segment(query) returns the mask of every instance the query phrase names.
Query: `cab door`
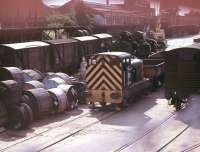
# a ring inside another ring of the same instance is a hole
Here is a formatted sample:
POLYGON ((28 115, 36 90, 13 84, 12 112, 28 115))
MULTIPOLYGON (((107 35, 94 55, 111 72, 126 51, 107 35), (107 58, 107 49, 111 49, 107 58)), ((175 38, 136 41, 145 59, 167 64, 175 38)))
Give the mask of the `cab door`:
POLYGON ((129 88, 135 81, 136 75, 136 70, 131 64, 131 58, 126 58, 124 59, 123 60, 124 74, 124 86, 125 88, 129 88))

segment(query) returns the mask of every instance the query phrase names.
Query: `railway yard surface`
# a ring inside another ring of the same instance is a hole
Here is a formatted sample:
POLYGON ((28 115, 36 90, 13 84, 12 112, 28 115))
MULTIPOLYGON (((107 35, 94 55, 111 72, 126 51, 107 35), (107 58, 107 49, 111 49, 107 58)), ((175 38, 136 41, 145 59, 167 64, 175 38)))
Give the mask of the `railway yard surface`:
MULTIPOLYGON (((161 88, 144 96, 139 97, 130 104, 128 108, 122 111, 118 112, 110 109, 110 107, 102 108, 98 108, 92 111, 85 105, 80 106, 78 109, 61 115, 51 116, 35 122, 27 129, 19 131, 10 130, 0 133, 0 151, 13 152, 31 152, 40 151, 47 152, 51 151, 60 152, 118 152, 144 152, 142 151, 151 152, 157 151, 170 152, 189 151, 196 152, 200 152, 200 94, 195 94, 190 97, 187 107, 178 112, 168 105, 168 101, 164 97, 164 88, 161 88)), ((180 40, 179 39, 173 40, 168 40, 170 47, 175 44, 180 46, 190 42, 191 44, 191 37, 180 40)))

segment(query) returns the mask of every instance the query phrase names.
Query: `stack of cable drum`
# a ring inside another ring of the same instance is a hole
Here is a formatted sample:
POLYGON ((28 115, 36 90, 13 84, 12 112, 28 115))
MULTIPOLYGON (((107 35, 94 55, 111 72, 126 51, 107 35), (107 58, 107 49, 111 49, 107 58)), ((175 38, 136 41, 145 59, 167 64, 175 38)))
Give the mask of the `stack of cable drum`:
POLYGON ((4 126, 16 129, 24 128, 30 125, 33 120, 39 119, 47 115, 58 113, 62 113, 68 110, 72 110, 78 107, 79 102, 84 96, 84 91, 82 85, 85 85, 81 82, 79 82, 75 79, 63 73, 51 73, 43 74, 39 71, 30 69, 24 70, 14 67, 1 67, 0 70, 0 127, 4 126), (82 93, 79 91, 83 91, 82 93))
POLYGON ((22 128, 28 125, 32 122, 33 118, 33 113, 31 109, 27 104, 23 103, 21 103, 21 99, 23 92, 23 88, 24 80, 23 73, 20 69, 13 67, 9 67, 7 68, 1 68, 0 71, 0 81, 1 79, 0 86, 0 92, 1 110, 4 114, 5 119, 2 119, 6 121, 0 123, 0 126, 7 126, 16 129, 22 128))

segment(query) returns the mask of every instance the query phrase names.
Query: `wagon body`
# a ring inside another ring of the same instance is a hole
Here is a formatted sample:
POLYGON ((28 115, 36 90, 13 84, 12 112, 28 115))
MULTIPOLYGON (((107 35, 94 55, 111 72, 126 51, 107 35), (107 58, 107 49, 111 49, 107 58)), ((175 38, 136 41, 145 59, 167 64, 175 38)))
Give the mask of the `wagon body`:
POLYGON ((50 43, 50 47, 52 54, 51 58, 52 58, 53 63, 53 67, 52 71, 56 72, 59 71, 67 72, 71 72, 71 70, 76 70, 78 65, 80 64, 79 58, 78 45, 78 41, 73 39, 59 39, 55 40, 50 40, 46 41, 49 45, 50 43))
POLYGON ((35 41, 33 42, 16 43, 10 44, 2 44, 0 47, 0 64, 3 66, 13 66, 20 67, 24 69, 36 69, 42 72, 45 72, 51 70, 52 68, 51 52, 49 50, 49 44, 45 43, 46 42, 35 41))
POLYGON ((97 50, 98 46, 98 38, 91 36, 83 36, 81 37, 74 37, 73 39, 78 41, 78 47, 79 57, 79 61, 81 61, 82 57, 85 57, 92 54, 97 53, 99 52, 97 52, 98 48, 97 50))
POLYGON ((181 97, 183 99, 187 97, 191 94, 195 92, 200 89, 200 45, 198 44, 194 44, 189 46, 188 46, 171 50, 168 51, 163 53, 164 54, 165 66, 165 96, 168 100, 169 99, 173 96, 174 92, 176 92, 180 98, 181 97))
POLYGON ((94 34, 93 36, 97 38, 98 38, 98 49, 97 47, 99 53, 100 52, 110 51, 110 49, 112 45, 112 35, 105 33, 101 33, 99 34, 94 34))
POLYGON ((144 76, 147 78, 154 79, 152 78, 157 78, 162 75, 163 75, 164 71, 164 61, 159 59, 145 59, 143 60, 144 66, 144 76))

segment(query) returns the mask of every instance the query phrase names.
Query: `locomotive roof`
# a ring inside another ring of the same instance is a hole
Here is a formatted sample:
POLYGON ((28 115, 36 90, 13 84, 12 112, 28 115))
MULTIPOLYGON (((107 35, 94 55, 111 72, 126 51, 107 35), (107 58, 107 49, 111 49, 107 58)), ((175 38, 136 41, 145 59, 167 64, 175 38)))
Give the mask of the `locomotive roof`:
POLYGON ((112 38, 112 35, 106 33, 102 33, 100 34, 96 34, 92 35, 94 36, 101 39, 106 38, 112 38))
POLYGON ((73 39, 83 42, 85 41, 96 40, 97 40, 97 38, 93 36, 83 36, 81 37, 74 37, 73 39))
POLYGON ((34 41, 32 42, 28 42, 18 43, 6 44, 2 44, 1 46, 10 48, 14 50, 18 50, 32 48, 42 47, 49 46, 49 44, 44 42, 38 41, 34 41))
POLYGON ((191 51, 191 50, 200 51, 200 43, 194 43, 191 45, 181 47, 168 50, 163 53, 170 53, 175 51, 175 52, 184 50, 188 51, 186 50, 191 51))
POLYGON ((100 53, 96 55, 107 55, 116 56, 120 58, 127 58, 131 57, 131 54, 130 54, 126 52, 102 52, 104 53, 100 53))
POLYGON ((54 40, 50 40, 44 41, 50 44, 59 45, 60 44, 64 44, 77 42, 77 40, 73 39, 58 39, 54 40))

